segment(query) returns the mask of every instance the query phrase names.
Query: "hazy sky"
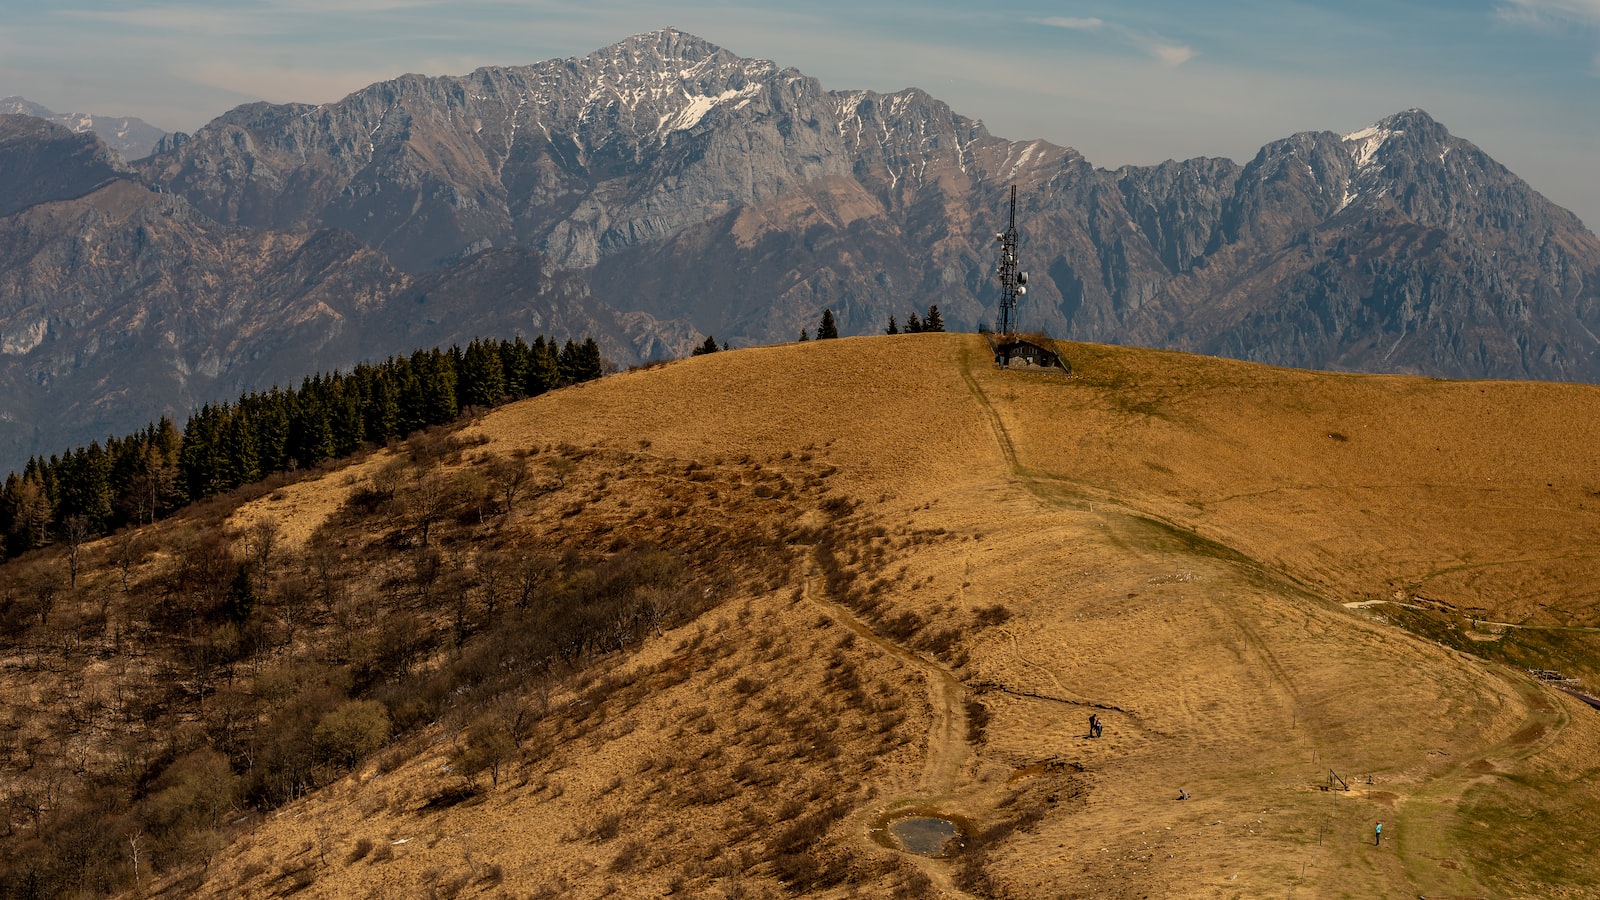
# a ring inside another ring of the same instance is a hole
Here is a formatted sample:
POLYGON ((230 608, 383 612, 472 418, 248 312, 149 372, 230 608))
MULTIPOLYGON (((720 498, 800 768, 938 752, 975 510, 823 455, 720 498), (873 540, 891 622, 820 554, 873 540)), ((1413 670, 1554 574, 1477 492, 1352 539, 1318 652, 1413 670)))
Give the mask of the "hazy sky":
POLYGON ((238 103, 256 100, 323 102, 400 73, 463 74, 483 64, 518 65, 556 57, 581 56, 633 34, 672 24, 744 56, 769 58, 818 78, 830 89, 921 87, 1007 139, 1044 138, 1076 149, 1103 167, 1206 155, 1247 161, 1264 142, 1302 130, 1352 131, 1403 108, 1420 107, 1504 163, 1551 198, 1600 228, 1600 0, 1234 0, 1224 3, 1136 0, 1055 3, 1015 0, 1003 16, 972 3, 763 2, 742 5, 469 0, 0 0, 0 95, 19 94, 58 111, 137 115, 168 130, 191 130, 238 103))

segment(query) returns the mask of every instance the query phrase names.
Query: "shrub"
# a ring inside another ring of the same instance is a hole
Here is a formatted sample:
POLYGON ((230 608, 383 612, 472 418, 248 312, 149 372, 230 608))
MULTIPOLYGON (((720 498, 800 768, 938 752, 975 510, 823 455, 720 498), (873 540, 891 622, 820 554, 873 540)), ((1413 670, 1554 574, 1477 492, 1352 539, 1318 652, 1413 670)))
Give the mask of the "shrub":
POLYGON ((374 842, 369 838, 361 838, 356 843, 348 859, 349 862, 354 863, 366 857, 372 850, 374 846, 374 842))
POLYGON ((1012 614, 1008 608, 1001 604, 997 603, 990 606, 984 607, 975 611, 975 622, 980 627, 987 627, 1002 624, 1010 619, 1012 614))
POLYGON ((313 731, 313 744, 320 759, 348 767, 353 766, 358 760, 382 746, 388 739, 390 732, 390 720, 386 708, 380 702, 369 700, 348 701, 324 716, 313 731))

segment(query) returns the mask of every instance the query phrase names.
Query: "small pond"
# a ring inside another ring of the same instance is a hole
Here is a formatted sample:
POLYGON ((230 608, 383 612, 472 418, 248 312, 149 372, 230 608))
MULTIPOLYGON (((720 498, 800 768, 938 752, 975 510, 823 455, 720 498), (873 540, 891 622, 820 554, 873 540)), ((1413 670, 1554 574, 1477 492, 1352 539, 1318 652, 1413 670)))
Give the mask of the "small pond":
POLYGON ((898 843, 908 852, 929 856, 939 856, 944 854, 952 840, 959 838, 960 833, 955 823, 943 818, 918 816, 897 820, 889 825, 889 829, 898 843))

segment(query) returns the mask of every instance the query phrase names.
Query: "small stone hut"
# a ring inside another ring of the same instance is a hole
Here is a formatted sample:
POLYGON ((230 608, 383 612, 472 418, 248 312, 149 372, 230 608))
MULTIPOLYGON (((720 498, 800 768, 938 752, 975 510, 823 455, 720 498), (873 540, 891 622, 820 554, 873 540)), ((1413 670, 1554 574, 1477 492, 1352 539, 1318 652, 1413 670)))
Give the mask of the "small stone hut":
POLYGON ((1070 372, 1070 365, 1053 346, 1054 342, 1046 337, 1035 335, 990 335, 996 365, 1002 368, 1013 367, 1035 367, 1070 372))

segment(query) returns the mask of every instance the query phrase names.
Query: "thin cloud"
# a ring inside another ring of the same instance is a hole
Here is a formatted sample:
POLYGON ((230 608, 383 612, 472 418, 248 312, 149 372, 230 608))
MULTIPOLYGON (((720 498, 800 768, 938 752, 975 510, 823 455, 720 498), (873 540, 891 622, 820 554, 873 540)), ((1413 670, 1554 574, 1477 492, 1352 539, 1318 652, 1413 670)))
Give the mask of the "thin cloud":
POLYGON ((1088 18, 1060 17, 1047 17, 1035 20, 1039 24, 1065 29, 1078 30, 1095 30, 1100 28, 1106 23, 1101 19, 1092 17, 1088 18))
POLYGON ((1195 56, 1195 51, 1186 45, 1171 44, 1159 41, 1150 41, 1143 46, 1145 50, 1168 66, 1173 67, 1180 65, 1195 56))
POLYGON ((1095 17, 1082 18, 1072 17, 1045 17, 1032 20, 1037 24, 1068 30, 1103 32, 1114 36, 1125 44, 1155 59, 1168 67, 1177 67, 1195 56, 1197 52, 1188 45, 1170 41, 1160 36, 1140 31, 1095 17))

